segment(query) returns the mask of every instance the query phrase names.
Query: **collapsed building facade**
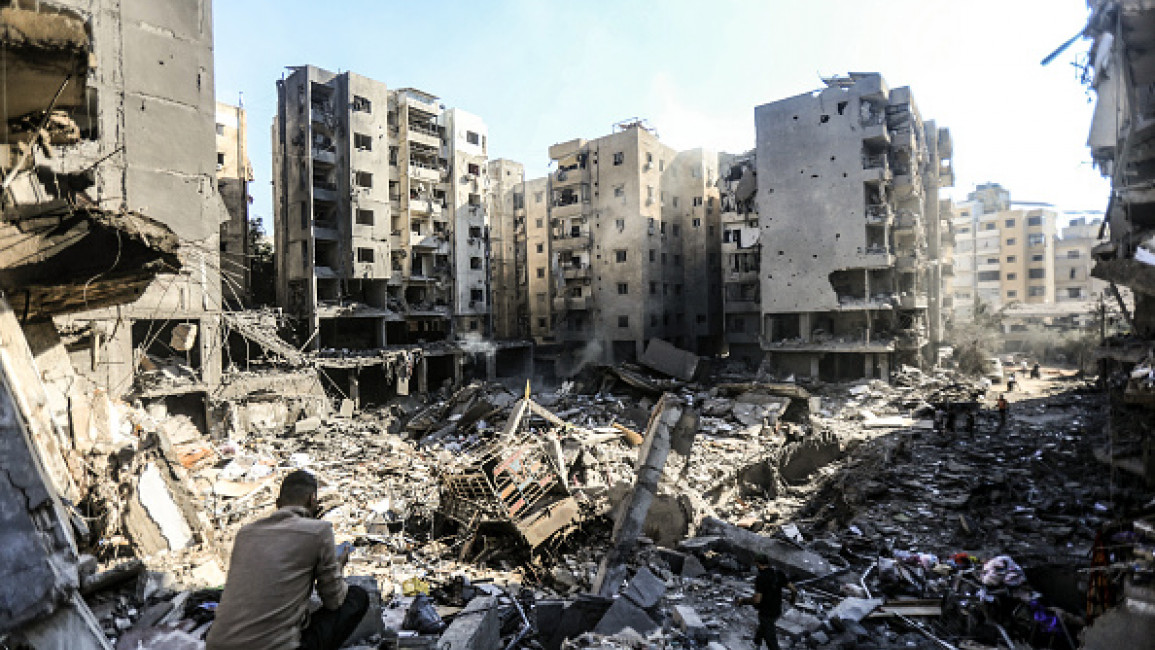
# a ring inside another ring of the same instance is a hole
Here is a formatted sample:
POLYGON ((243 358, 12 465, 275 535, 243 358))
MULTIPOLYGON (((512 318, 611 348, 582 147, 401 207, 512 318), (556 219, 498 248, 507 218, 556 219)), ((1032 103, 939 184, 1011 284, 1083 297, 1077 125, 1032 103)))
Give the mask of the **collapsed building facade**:
POLYGON ((66 1, 6 7, 4 36, 10 71, 4 91, 9 147, 5 213, 28 221, 20 244, 6 249, 9 278, 3 289, 26 295, 28 319, 52 319, 86 390, 98 387, 116 398, 131 393, 180 403, 204 417, 208 395, 220 382, 222 337, 221 321, 220 226, 228 217, 217 186, 214 147, 215 113, 211 3, 125 2, 113 9, 110 2, 66 1), (138 246, 169 251, 164 256, 144 264, 135 250, 138 246), (159 384, 151 381, 159 366, 174 368, 159 384), (73 285, 59 283, 83 269, 89 272, 73 285), (133 231, 133 220, 155 224, 133 231))
POLYGON ((525 197, 529 276, 529 318, 541 361, 563 376, 586 361, 615 362, 639 360, 651 339, 669 340, 675 346, 699 354, 717 353, 721 344, 719 216, 717 188, 717 155, 698 149, 680 152, 662 144, 652 129, 638 119, 617 124, 612 134, 590 141, 576 139, 551 146, 549 154, 558 169, 546 179, 526 182, 525 197))
POLYGON ((1089 1, 1093 14, 1085 34, 1094 38, 1087 75, 1097 100, 1088 140, 1093 160, 1103 175, 1112 180, 1112 194, 1106 210, 1104 229, 1109 230, 1110 240, 1095 249, 1096 264, 1092 275, 1115 285, 1130 287, 1134 292, 1136 334, 1149 338, 1155 335, 1155 280, 1152 276, 1155 259, 1155 171, 1155 95, 1151 92, 1155 78, 1155 64, 1150 55, 1155 14, 1155 5, 1147 0, 1109 1, 1089 1))
POLYGON ((953 185, 950 132, 922 118, 909 88, 890 89, 878 73, 829 78, 824 89, 756 107, 755 116, 757 132, 756 209, 760 230, 760 339, 769 364, 780 374, 829 379, 886 378, 897 363, 917 365, 933 358, 941 339, 942 268, 940 261, 944 227, 939 211, 939 187, 953 185))
POLYGON ((757 205, 756 152, 752 151, 742 155, 720 154, 718 186, 720 190, 722 274, 725 340, 729 356, 750 366, 757 367, 762 362, 761 329, 761 229, 758 219, 757 205))

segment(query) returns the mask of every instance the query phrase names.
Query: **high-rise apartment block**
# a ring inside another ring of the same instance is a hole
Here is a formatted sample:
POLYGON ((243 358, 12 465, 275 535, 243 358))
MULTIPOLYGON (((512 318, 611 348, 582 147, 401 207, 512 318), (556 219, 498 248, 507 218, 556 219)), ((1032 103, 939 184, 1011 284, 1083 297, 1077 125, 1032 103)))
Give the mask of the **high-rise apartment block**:
POLYGON ((720 154, 719 166, 720 176, 719 180, 722 239, 721 245, 722 263, 722 295, 724 304, 725 340, 730 358, 752 367, 760 366, 763 356, 760 333, 761 329, 761 229, 758 218, 757 206, 756 153, 752 151, 742 155, 720 154))
POLYGON ((576 139, 551 146, 549 153, 557 168, 547 179, 525 183, 530 331, 542 346, 540 358, 555 362, 554 370, 564 374, 584 361, 621 361, 639 358, 650 339, 659 338, 700 354, 717 352, 721 342, 720 255, 717 155, 699 150, 679 152, 662 144, 655 133, 639 120, 617 124, 612 134, 593 140, 576 139))
POLYGON ((489 161, 490 194, 489 221, 491 303, 493 318, 493 333, 496 339, 525 339, 529 337, 528 289, 525 194, 525 171, 521 163, 505 159, 489 161))
MULTIPOLYGON (((953 184, 950 132, 922 119, 908 87, 889 89, 879 74, 853 74, 827 80, 825 89, 756 107, 756 205, 760 247, 759 284, 760 339, 769 367, 779 375, 799 375, 831 380, 865 377, 887 378, 894 364, 932 361, 942 337, 940 244, 945 228, 940 222, 938 187, 953 184)), ((750 230, 748 220, 738 231, 743 239, 750 230)))
POLYGON ((303 325, 300 334, 313 348, 333 347, 363 349, 441 340, 466 332, 490 335, 489 257, 487 129, 481 119, 459 109, 445 109, 433 95, 409 87, 390 91, 383 83, 349 72, 337 74, 305 65, 278 82, 278 111, 273 130, 275 236, 279 303, 303 325))
POLYGON ((1055 241, 1054 251, 1055 303, 1083 302, 1097 300, 1105 295, 1108 283, 1090 275, 1095 263, 1090 251, 1101 242, 1100 236, 1106 234, 1102 218, 1077 217, 1060 230, 1060 235, 1055 241))
POLYGON ((222 292, 225 302, 234 307, 249 305, 251 286, 250 267, 249 184, 253 179, 253 172, 247 149, 247 123, 246 112, 242 107, 216 102, 216 165, 218 190, 230 218, 220 226, 220 253, 222 292))
POLYGON ((1057 212, 1045 204, 1011 202, 1009 191, 994 182, 980 185, 968 195, 968 200, 955 206, 952 222, 955 238, 954 259, 955 273, 951 287, 956 318, 968 319, 972 314, 976 304, 983 303, 989 308, 997 308, 1015 302, 1034 304, 1052 302, 1055 295, 1055 232, 1057 212))

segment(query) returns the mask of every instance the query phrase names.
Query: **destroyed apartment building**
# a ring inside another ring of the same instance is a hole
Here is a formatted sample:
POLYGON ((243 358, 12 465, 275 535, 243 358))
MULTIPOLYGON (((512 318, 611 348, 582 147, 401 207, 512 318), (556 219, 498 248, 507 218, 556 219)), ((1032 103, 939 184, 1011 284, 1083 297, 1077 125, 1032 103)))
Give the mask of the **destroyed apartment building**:
MULTIPOLYGON (((277 83, 278 110, 273 129, 275 240, 278 305, 295 321, 298 344, 321 353, 320 363, 344 391, 375 390, 374 402, 409 393, 411 376, 419 392, 462 383, 464 356, 481 353, 479 375, 494 377, 498 366, 520 372, 532 359, 525 343, 475 345, 462 351, 453 341, 493 339, 492 265, 505 269, 504 255, 516 254, 511 246, 491 250, 489 206, 493 203, 486 126, 481 119, 458 108, 446 109, 435 96, 414 88, 389 89, 385 84, 348 71, 337 74, 311 66, 298 66, 277 83)), ((499 216, 513 220, 513 212, 504 210, 499 216)), ((503 236, 514 227, 502 224, 503 236)))
POLYGON ((586 363, 638 362, 656 338, 690 354, 707 355, 721 351, 720 249, 716 154, 700 149, 679 152, 661 143, 655 131, 642 120, 633 119, 615 125, 613 133, 590 141, 580 138, 552 145, 548 155, 557 168, 548 178, 526 181, 524 194, 528 269, 528 310, 539 370, 546 375, 569 376, 586 363))
POLYGON ((940 259, 944 226, 939 210, 939 187, 953 184, 950 131, 923 120, 909 87, 890 89, 878 73, 829 78, 824 89, 760 106, 754 111, 757 133, 756 213, 760 231, 755 239, 747 224, 738 233, 760 244, 759 282, 762 345, 769 365, 779 375, 839 380, 876 377, 886 380, 898 365, 932 363, 943 340, 941 305, 943 280, 940 259))
POLYGON ((486 124, 424 92, 304 65, 281 79, 272 133, 278 309, 233 310, 250 300, 247 161, 244 110, 214 101, 212 6, 204 0, 40 0, 1 7, 8 139, 3 204, 6 246, 0 264, 0 644, 13 650, 202 650, 218 609, 237 531, 276 510, 280 481, 302 467, 318 479, 319 517, 350 550, 345 579, 367 591, 370 606, 344 648, 750 650, 757 625, 755 559, 785 573, 797 590, 772 627, 785 648, 1120 648, 1155 638, 1155 531, 1149 414, 1155 392, 1144 202, 1152 3, 1091 1, 1094 79, 1101 101, 1126 101, 1114 143, 1092 128, 1093 152, 1115 186, 1093 273, 1136 292, 1127 335, 1106 338, 1098 377, 1057 365, 1007 391, 941 363, 954 208, 937 193, 952 182, 950 134, 921 117, 908 88, 889 89, 878 73, 827 79, 823 89, 756 108, 757 147, 740 155, 670 149, 643 120, 625 120, 605 137, 554 144, 549 177, 528 180, 520 162, 490 158, 486 124))

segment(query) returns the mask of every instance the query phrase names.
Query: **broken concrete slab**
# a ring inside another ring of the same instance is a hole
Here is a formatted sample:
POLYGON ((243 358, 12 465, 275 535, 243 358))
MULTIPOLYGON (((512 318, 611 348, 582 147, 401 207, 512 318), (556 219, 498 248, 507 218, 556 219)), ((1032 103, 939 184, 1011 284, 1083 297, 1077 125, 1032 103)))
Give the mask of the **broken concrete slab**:
POLYGON ((593 591, 602 596, 611 596, 617 592, 626 575, 625 562, 632 552, 640 535, 657 491, 662 472, 671 448, 671 435, 685 412, 693 413, 685 408, 681 399, 671 394, 664 394, 652 412, 643 445, 638 452, 635 483, 633 489, 623 503, 616 518, 612 538, 612 546, 603 559, 593 585, 593 591))
POLYGON ((657 623, 642 609, 626 598, 617 598, 610 608, 594 628, 594 632, 598 634, 609 635, 617 634, 628 628, 645 635, 659 627, 657 623))
POLYGON ((493 596, 475 597, 469 602, 442 634, 436 647, 440 650, 487 650, 500 646, 500 619, 497 598, 493 596))
POLYGON ((305 433, 311 433, 316 431, 321 427, 322 421, 320 417, 313 416, 302 419, 294 424, 294 433, 299 435, 305 433))
POLYGON ((679 348, 659 338, 651 339, 639 361, 647 367, 659 372, 684 381, 692 381, 697 371, 700 359, 697 355, 679 348))
POLYGON ((626 590, 623 595, 635 604, 644 609, 649 609, 657 605, 666 591, 666 584, 645 567, 641 567, 630 580, 626 590))
POLYGON ((884 599, 872 599, 853 597, 849 597, 840 602, 834 609, 829 612, 829 618, 836 618, 845 621, 850 621, 859 622, 884 603, 884 599))
POLYGON ((676 605, 673 609, 673 619, 685 635, 693 639, 700 641, 705 640, 709 633, 709 630, 696 611, 693 607, 686 605, 676 605))
POLYGON ((686 555, 680 574, 682 578, 691 579, 697 578, 706 574, 706 570, 699 559, 693 555, 686 555))
POLYGON ((715 549, 733 554, 741 563, 752 564, 757 555, 764 554, 769 558, 772 565, 785 571, 794 578, 801 576, 818 577, 830 574, 834 569, 822 556, 801 549, 794 545, 742 529, 736 526, 712 517, 706 517, 701 524, 698 531, 703 535, 718 537, 717 541, 712 545, 715 549))

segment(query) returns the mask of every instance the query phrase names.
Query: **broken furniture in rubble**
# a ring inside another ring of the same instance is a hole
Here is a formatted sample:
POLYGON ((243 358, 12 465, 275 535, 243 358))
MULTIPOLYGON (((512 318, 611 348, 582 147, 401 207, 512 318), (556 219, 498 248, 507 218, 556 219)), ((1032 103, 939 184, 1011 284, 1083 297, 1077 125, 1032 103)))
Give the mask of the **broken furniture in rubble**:
POLYGON ((440 512, 463 526, 465 543, 460 552, 462 558, 467 556, 478 533, 487 528, 513 529, 532 549, 573 525, 579 514, 578 502, 571 495, 566 483, 560 446, 555 438, 543 436, 527 427, 530 413, 536 414, 555 424, 561 421, 526 396, 514 405, 510 418, 497 438, 485 441, 462 453, 456 466, 439 476, 440 512))

